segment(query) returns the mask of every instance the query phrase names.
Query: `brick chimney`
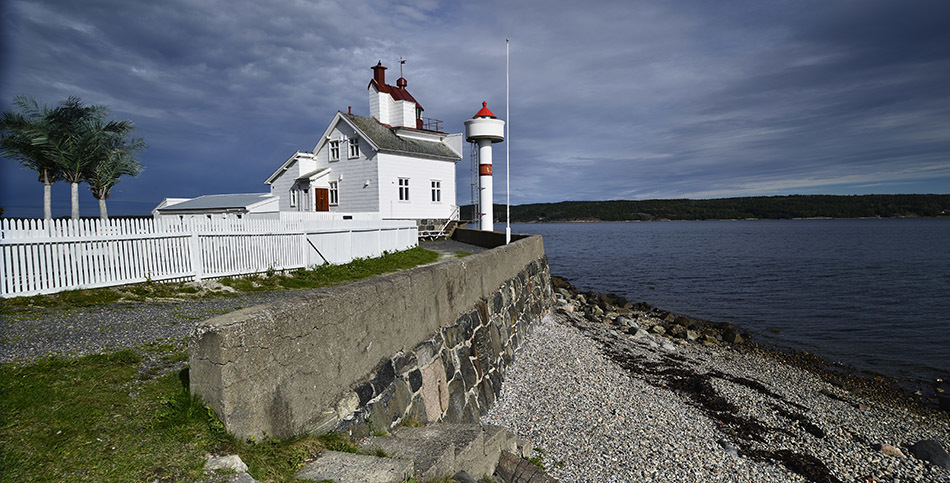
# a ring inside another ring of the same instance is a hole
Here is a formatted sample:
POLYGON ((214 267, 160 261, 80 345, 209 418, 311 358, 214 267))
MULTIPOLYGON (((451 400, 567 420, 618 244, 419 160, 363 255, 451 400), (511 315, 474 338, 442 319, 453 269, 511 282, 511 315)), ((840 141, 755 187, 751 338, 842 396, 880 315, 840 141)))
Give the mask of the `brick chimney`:
POLYGON ((377 65, 371 68, 374 72, 374 79, 381 90, 384 89, 385 83, 385 71, 387 68, 382 65, 380 60, 377 65))

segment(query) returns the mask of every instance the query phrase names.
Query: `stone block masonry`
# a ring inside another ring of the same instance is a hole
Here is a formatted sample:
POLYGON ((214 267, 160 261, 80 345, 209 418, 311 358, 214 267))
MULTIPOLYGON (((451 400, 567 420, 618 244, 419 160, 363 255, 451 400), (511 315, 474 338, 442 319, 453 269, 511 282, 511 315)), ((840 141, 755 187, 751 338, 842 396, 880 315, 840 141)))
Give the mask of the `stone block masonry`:
POLYGON ((485 413, 498 394, 505 369, 528 332, 551 307, 552 297, 549 271, 541 237, 526 237, 507 245, 459 259, 324 290, 219 316, 199 323, 192 336, 190 352, 191 393, 204 399, 234 436, 286 438, 306 432, 345 431, 356 437, 394 428, 409 417, 419 422, 472 422, 485 413))

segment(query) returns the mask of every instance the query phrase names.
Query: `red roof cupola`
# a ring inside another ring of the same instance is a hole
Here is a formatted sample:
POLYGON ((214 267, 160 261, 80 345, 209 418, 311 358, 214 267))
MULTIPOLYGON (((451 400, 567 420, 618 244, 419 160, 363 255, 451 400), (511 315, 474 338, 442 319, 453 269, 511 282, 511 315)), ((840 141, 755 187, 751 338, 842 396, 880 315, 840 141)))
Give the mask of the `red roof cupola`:
POLYGON ((497 118, 487 107, 487 102, 483 101, 483 105, 482 109, 477 112, 473 118, 485 117, 492 118, 497 118))

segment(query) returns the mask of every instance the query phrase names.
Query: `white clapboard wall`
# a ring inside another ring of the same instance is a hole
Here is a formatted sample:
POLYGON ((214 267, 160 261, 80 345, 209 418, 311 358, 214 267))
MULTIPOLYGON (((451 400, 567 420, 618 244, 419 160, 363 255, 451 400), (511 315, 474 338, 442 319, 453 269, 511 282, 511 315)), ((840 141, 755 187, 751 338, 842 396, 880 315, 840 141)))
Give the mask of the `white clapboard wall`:
POLYGON ((175 220, 144 218, 131 218, 64 220, 0 219, 0 298, 53 293, 66 290, 112 286, 149 281, 197 280, 307 267, 327 263, 345 263, 359 257, 372 257, 413 247, 417 244, 417 229, 414 222, 371 219, 318 219, 303 217, 292 217, 285 219, 209 219, 175 220))

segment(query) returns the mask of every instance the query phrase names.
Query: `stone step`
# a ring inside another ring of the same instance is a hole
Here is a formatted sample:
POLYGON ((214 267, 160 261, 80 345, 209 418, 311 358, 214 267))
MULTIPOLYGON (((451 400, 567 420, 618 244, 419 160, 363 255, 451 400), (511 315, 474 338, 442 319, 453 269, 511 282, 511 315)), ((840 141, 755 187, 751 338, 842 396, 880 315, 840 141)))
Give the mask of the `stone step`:
POLYGON ((330 480, 336 483, 397 483, 403 481, 409 476, 413 474, 413 465, 412 461, 348 453, 327 450, 320 453, 317 460, 304 466, 295 476, 300 480, 319 481, 330 480))
POLYGON ((496 471, 496 475, 502 480, 507 483, 556 483, 557 480, 549 476, 542 470, 520 456, 507 451, 503 451, 500 457, 496 471))
POLYGON ((453 475, 463 471, 477 479, 493 474, 502 451, 509 451, 521 455, 531 451, 528 443, 522 441, 500 426, 469 424, 447 424, 438 423, 419 428, 400 427, 391 437, 370 437, 360 445, 365 450, 380 449, 394 457, 413 461, 416 478, 424 481, 453 475))

